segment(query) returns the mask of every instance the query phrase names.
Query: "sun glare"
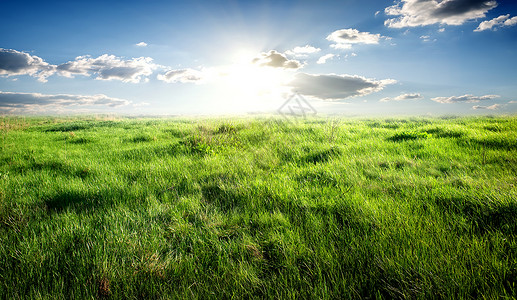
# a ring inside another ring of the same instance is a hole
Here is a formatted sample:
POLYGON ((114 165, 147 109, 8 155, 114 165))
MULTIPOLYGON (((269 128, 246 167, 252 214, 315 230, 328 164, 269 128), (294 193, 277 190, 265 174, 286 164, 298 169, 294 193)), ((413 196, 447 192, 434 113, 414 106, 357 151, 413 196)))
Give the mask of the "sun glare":
POLYGON ((254 56, 249 52, 241 51, 235 57, 234 62, 230 65, 223 68, 219 75, 220 82, 225 90, 225 97, 230 97, 230 101, 245 111, 264 111, 276 108, 285 95, 289 93, 289 88, 285 85, 291 78, 293 74, 285 69, 263 66, 253 63, 254 56))

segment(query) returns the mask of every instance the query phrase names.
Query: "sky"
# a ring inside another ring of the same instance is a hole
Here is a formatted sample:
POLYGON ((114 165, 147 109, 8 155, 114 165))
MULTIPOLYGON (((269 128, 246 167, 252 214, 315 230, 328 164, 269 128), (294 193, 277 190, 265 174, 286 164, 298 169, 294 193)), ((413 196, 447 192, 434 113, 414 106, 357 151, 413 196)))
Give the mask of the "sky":
POLYGON ((21 1, 1 0, 2 22, 0 29, 0 113, 5 114, 81 114, 100 113, 130 115, 220 115, 281 112, 292 99, 302 99, 314 112, 329 115, 405 115, 512 114, 517 113, 517 2, 508 0, 472 0, 330 1, 168 1, 160 0, 138 1, 21 1))

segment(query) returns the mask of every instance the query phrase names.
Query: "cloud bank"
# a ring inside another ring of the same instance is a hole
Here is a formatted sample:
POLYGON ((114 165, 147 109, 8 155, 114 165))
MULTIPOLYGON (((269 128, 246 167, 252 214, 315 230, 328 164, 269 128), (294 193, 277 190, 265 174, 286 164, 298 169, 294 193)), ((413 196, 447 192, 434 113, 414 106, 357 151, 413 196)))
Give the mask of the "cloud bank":
POLYGON ((299 61, 295 60, 291 60, 287 59, 285 55, 274 50, 272 50, 267 53, 261 53, 258 57, 253 59, 252 62, 261 66, 265 66, 277 68, 292 69, 300 69, 303 65, 299 61))
POLYGON ((331 45, 332 48, 339 49, 349 49, 355 44, 378 44, 381 37, 381 34, 372 34, 368 32, 361 32, 356 29, 350 29, 343 29, 335 31, 328 35, 326 39, 330 41, 336 43, 331 45))
POLYGON ((386 27, 397 28, 423 26, 435 24, 452 25, 461 25, 468 21, 485 17, 487 12, 497 6, 497 2, 493 0, 446 0, 442 1, 432 0, 403 0, 393 5, 385 8, 385 14, 392 16, 399 16, 395 18, 387 19, 384 23, 386 27))
POLYGON ((466 94, 466 95, 459 96, 443 97, 439 97, 431 98, 431 100, 440 103, 473 103, 482 101, 491 100, 500 97, 499 95, 490 95, 478 96, 474 96, 470 94, 466 94))
POLYGON ((80 95, 60 94, 52 95, 48 94, 30 93, 4 92, 0 91, 0 111, 3 111, 11 113, 24 113, 28 112, 39 113, 47 113, 51 111, 60 111, 70 109, 86 108, 105 107, 109 107, 113 108, 127 105, 131 103, 130 101, 123 99, 109 97, 103 94, 93 95, 80 95))
POLYGON ((316 75, 304 73, 299 73, 295 75, 295 79, 288 84, 292 87, 293 91, 307 96, 312 96, 324 100, 339 100, 357 96, 362 96, 382 90, 386 85, 395 83, 396 81, 391 79, 379 80, 369 79, 361 76, 353 75, 338 75, 334 74, 322 75, 316 75))
POLYGON ((33 56, 27 53, 11 49, 6 49, 0 48, 0 75, 10 76, 23 75, 27 75, 38 78, 39 81, 46 82, 48 77, 54 74, 56 66, 50 64, 46 62, 38 56, 33 56))
POLYGON ((153 70, 159 67, 152 62, 152 58, 148 57, 141 57, 128 60, 123 60, 120 58, 113 55, 104 54, 96 58, 93 58, 89 56, 79 56, 74 60, 57 66, 57 69, 60 75, 67 77, 72 77, 75 75, 89 76, 95 74, 97 80, 119 80, 125 82, 139 83, 144 78, 152 74, 153 70))
POLYGON ((0 75, 8 76, 27 75, 38 78, 39 81, 46 82, 48 77, 55 74, 71 78, 77 75, 89 76, 96 75, 96 79, 101 80, 119 80, 125 82, 137 83, 143 80, 147 80, 146 77, 152 74, 154 70, 160 67, 152 62, 152 58, 148 57, 140 57, 127 60, 111 55, 105 54, 95 58, 88 56, 79 56, 74 60, 56 66, 48 63, 39 57, 15 50, 0 48, 0 75))
POLYGON ((505 15, 502 15, 491 20, 481 22, 478 27, 474 30, 474 32, 478 32, 486 30, 490 30, 502 27, 512 26, 516 24, 517 24, 517 16, 510 18, 509 14, 505 15))

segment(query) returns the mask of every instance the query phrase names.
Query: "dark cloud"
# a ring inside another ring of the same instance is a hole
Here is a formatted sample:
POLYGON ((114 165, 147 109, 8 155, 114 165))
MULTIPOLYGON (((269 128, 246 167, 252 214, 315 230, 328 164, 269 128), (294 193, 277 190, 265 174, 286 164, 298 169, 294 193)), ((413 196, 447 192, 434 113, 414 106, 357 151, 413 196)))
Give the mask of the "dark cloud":
POLYGON ((491 100, 500 97, 499 95, 493 95, 475 96, 470 94, 466 94, 466 95, 459 96, 443 97, 437 97, 430 99, 436 102, 443 103, 473 103, 482 101, 491 100))
POLYGON ((272 50, 267 53, 261 53, 258 57, 253 59, 252 62, 261 66, 266 66, 278 68, 295 69, 300 69, 303 65, 299 61, 295 60, 289 60, 285 55, 274 50, 272 50))
POLYGON ((31 55, 27 53, 18 51, 11 49, 6 49, 0 48, 0 75, 12 76, 17 75, 27 75, 37 77, 39 81, 45 82, 47 77, 52 75, 55 71, 55 66, 49 64, 39 57, 31 55))
POLYGON ((498 2, 491 0, 446 0, 442 1, 430 0, 402 0, 394 5, 386 8, 385 14, 399 17, 385 20, 385 26, 396 28, 423 26, 434 24, 461 25, 467 21, 485 17, 486 12, 496 7, 498 2))
POLYGON ((391 79, 381 80, 377 80, 365 78, 365 77, 349 75, 337 75, 333 74, 325 75, 315 75, 303 73, 297 73, 294 80, 289 83, 295 92, 308 96, 311 96, 325 100, 338 100, 356 96, 362 96, 382 90, 384 86, 397 82, 391 79))
POLYGON ((100 106, 105 107, 118 107, 127 105, 131 102, 123 99, 113 98, 102 94, 96 95, 81 95, 59 94, 54 95, 35 93, 27 93, 5 92, 0 91, 0 111, 5 111, 15 113, 22 113, 29 112, 44 113, 50 111, 64 111, 68 109, 87 108, 92 108, 100 106))
POLYGON ((497 5, 496 1, 478 0, 452 0, 447 1, 443 1, 438 4, 437 9, 432 12, 432 15, 441 18, 447 18, 453 16, 457 16, 466 15, 472 12, 484 11, 485 12, 493 8, 497 5))
POLYGON ((153 63, 151 58, 147 57, 134 58, 129 60, 124 60, 113 55, 104 54, 96 58, 93 58, 89 56, 79 56, 74 60, 57 66, 60 75, 68 77, 72 77, 76 75, 90 76, 92 73, 97 75, 96 79, 103 80, 119 80, 125 82, 130 82, 137 83, 148 76, 152 74, 153 70, 159 67, 159 66, 153 63))

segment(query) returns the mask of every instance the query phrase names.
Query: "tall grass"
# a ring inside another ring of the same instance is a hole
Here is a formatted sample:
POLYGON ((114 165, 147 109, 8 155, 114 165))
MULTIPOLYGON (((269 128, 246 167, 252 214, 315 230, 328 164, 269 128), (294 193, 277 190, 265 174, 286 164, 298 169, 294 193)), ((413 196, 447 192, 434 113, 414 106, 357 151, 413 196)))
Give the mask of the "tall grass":
POLYGON ((346 119, 310 118, 293 124, 270 118, 196 119, 136 119, 85 117, 63 118, 2 118, 3 131, 2 150, 0 156, 0 298, 187 298, 517 298, 517 195, 515 186, 517 177, 517 119, 513 117, 346 119))

